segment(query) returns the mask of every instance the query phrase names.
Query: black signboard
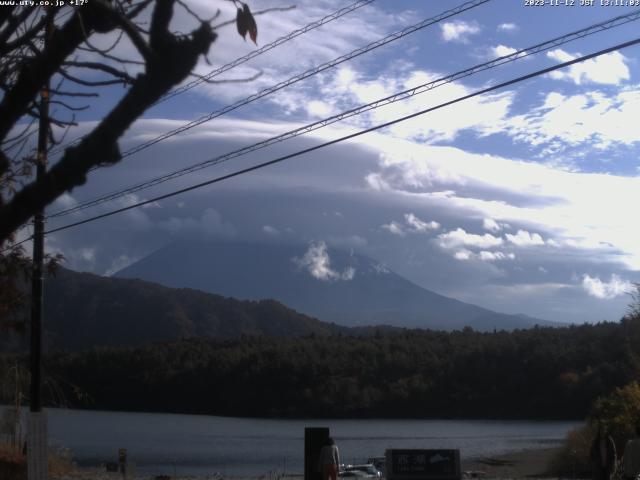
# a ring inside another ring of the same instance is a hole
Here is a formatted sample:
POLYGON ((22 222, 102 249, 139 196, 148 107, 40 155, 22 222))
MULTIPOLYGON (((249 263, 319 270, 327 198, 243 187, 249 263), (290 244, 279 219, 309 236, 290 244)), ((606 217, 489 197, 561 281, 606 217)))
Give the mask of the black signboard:
POLYGON ((304 471, 304 480, 322 480, 322 472, 320 471, 319 458, 320 452, 322 448, 326 444, 329 437, 329 428, 321 427, 306 427, 305 432, 304 471))
POLYGON ((459 450, 443 449, 392 449, 386 451, 387 478, 393 480, 415 480, 419 479, 436 480, 455 480, 461 478, 460 465, 460 459, 459 450))

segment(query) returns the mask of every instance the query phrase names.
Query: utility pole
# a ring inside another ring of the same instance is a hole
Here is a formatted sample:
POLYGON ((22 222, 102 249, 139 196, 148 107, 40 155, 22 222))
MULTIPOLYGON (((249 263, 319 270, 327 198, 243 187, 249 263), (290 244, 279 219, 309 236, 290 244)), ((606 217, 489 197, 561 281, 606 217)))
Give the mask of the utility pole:
MULTIPOLYGON (((48 480, 48 446, 47 423, 46 415, 42 410, 42 381, 41 377, 42 367, 43 272, 44 254, 44 212, 41 208, 34 216, 32 283, 30 342, 30 365, 31 377, 30 400, 30 411, 28 425, 27 460, 27 472, 28 480, 48 480)), ((46 172, 47 162, 48 138, 50 125, 49 118, 49 80, 41 90, 39 109, 39 126, 36 165, 36 182, 39 182, 46 172)), ((50 16, 46 26, 43 52, 45 51, 53 28, 53 16, 50 16)))

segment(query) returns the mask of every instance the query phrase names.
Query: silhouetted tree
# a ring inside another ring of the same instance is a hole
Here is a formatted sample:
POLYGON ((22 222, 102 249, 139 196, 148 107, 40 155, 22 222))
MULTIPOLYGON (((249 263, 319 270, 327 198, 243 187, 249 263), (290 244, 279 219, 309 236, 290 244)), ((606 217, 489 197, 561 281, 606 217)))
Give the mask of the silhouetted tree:
MULTIPOLYGON (((183 0, 91 0, 79 6, 47 7, 3 6, 0 11, 0 87, 3 91, 0 103, 0 247, 38 210, 43 208, 63 193, 83 184, 89 171, 97 167, 114 164, 121 159, 117 141, 139 116, 172 88, 189 76, 201 56, 206 56, 217 35, 212 26, 213 19, 201 19, 183 0), (59 159, 37 183, 30 174, 36 158, 22 153, 35 131, 34 125, 40 116, 39 95, 48 96, 51 104, 67 114, 48 115, 53 129, 49 131, 50 146, 60 142, 53 128, 64 129, 75 124, 73 112, 88 107, 77 103, 79 99, 88 100, 98 95, 104 86, 121 85, 126 89, 107 114, 77 143, 67 148, 59 159), (183 8, 194 20, 194 29, 187 34, 175 33, 170 26, 176 8, 183 8), (116 47, 127 41, 135 48, 135 58, 125 58, 113 52, 116 47), (114 38, 114 44, 104 48, 95 45, 95 35, 111 34, 114 38), (137 74, 128 73, 133 69, 137 74)), ((239 33, 256 39, 257 27, 248 6, 237 0, 229 0, 238 6, 237 26, 239 33)))
MULTIPOLYGON (((0 326, 16 327, 16 313, 23 303, 24 291, 21 284, 27 281, 30 272, 25 251, 15 244, 15 232, 33 216, 63 193, 85 183, 88 172, 98 167, 114 164, 121 159, 118 141, 136 119, 172 88, 190 76, 199 58, 206 56, 217 35, 212 24, 218 15, 210 19, 202 19, 182 0, 78 0, 81 5, 39 6, 6 5, 0 8, 0 166, 0 326), (115 85, 123 86, 121 93, 110 92, 113 102, 108 113, 77 142, 70 145, 39 180, 35 181, 34 168, 38 160, 33 148, 39 119, 46 115, 49 126, 47 133, 49 149, 61 144, 70 128, 76 125, 75 112, 89 108, 93 99, 104 93, 104 89, 115 85), (183 9, 193 21, 193 29, 187 34, 173 32, 171 23, 177 8, 183 9), (41 97, 48 98, 50 114, 40 108, 41 97), (106 48, 97 45, 106 39, 111 41, 106 48), (129 45, 134 54, 120 54, 129 45)), ((255 42, 258 29, 249 7, 239 0, 230 0, 238 9, 237 30, 243 37, 248 33, 255 42)), ((48 260, 55 265, 55 257, 48 260)))

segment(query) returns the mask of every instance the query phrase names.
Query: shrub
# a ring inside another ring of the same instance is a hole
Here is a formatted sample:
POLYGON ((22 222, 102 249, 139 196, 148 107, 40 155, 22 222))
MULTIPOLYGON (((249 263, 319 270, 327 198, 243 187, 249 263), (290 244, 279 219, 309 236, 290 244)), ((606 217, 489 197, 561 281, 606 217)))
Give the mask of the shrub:
POLYGON ((27 476, 26 469, 26 456, 20 451, 10 445, 0 444, 0 478, 4 480, 26 480, 27 476))
POLYGON ((569 431, 561 448, 551 461, 549 468, 549 473, 560 477, 581 478, 590 477, 592 470, 590 455, 591 446, 595 435, 594 427, 590 424, 587 424, 580 428, 573 429, 569 431))
POLYGON ((637 382, 633 382, 623 387, 615 389, 610 395, 598 398, 595 403, 590 418, 590 422, 597 426, 601 426, 605 427, 615 440, 618 456, 622 455, 624 446, 627 440, 635 436, 635 428, 640 425, 640 384, 637 382))

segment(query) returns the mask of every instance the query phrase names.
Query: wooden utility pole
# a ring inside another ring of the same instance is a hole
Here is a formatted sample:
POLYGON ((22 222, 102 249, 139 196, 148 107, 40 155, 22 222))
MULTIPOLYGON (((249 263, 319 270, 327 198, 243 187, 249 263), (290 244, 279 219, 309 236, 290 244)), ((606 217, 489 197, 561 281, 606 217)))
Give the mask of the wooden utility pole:
MULTIPOLYGON (((47 420, 45 414, 42 410, 42 381, 41 377, 42 365, 43 274, 44 252, 44 212, 41 208, 34 216, 32 285, 30 340, 30 369, 31 373, 30 404, 30 411, 28 427, 27 458, 27 468, 28 480, 48 480, 48 457, 47 420)), ((48 138, 50 126, 49 117, 49 80, 41 90, 39 110, 39 126, 36 165, 36 181, 39 182, 46 172, 47 162, 48 138)), ((49 18, 46 28, 44 44, 45 50, 53 28, 53 17, 49 18)))

